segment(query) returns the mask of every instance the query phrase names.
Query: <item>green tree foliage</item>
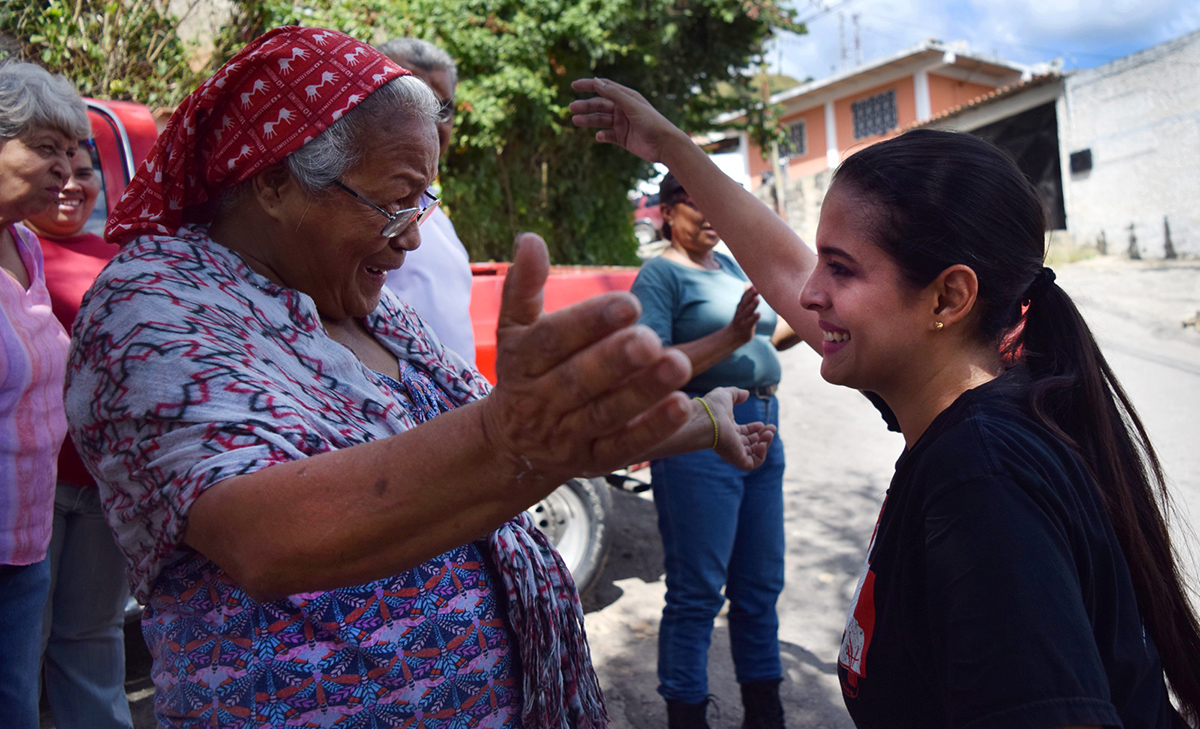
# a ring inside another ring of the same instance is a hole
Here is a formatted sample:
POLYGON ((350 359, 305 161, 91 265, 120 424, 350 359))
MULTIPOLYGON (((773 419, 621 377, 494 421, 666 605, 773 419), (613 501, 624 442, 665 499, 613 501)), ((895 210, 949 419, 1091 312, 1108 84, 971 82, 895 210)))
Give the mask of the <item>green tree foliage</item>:
MULTIPOLYGON (((770 127, 775 121, 742 72, 759 56, 774 27, 803 32, 777 0, 352 0, 344 1, 238 0, 206 74, 244 43, 269 28, 286 24, 336 28, 374 44, 401 34, 427 39, 446 49, 459 64, 455 143, 442 165, 443 197, 474 260, 507 259, 515 232, 535 231, 547 239, 554 262, 587 264, 636 262, 627 191, 650 172, 646 165, 623 151, 594 143, 590 134, 572 127, 567 106, 576 96, 568 84, 578 76, 601 75, 635 87, 679 126, 694 132, 706 131, 717 113, 740 108, 759 108, 754 124, 770 127)), ((63 0, 47 0, 65 17, 73 14, 63 0)), ((168 97, 165 90, 144 91, 140 100, 168 97)), ((79 81, 82 68, 56 68, 79 81)), ((64 29, 52 44, 56 49, 68 45, 64 29)), ((53 68, 60 52, 55 49, 45 60, 53 68)), ((32 45, 51 44, 17 32, 32 45)), ((180 79, 194 80, 176 68, 180 79)))
MULTIPOLYGON (((514 233, 528 229, 546 238, 554 261, 569 263, 636 263, 627 191, 649 172, 646 165, 621 150, 595 144, 590 135, 571 126, 567 106, 576 96, 568 84, 578 76, 601 75, 637 88, 671 119, 689 131, 705 131, 716 114, 733 109, 763 106, 740 70, 749 66, 774 28, 804 31, 775 0, 380 0, 338 3, 318 8, 280 0, 242 4, 248 22, 233 24, 258 30, 285 23, 335 27, 374 43, 400 34, 423 38, 441 45, 459 64, 456 141, 443 164, 443 193, 460 235, 475 260, 507 258, 514 233)), ((769 112, 756 117, 766 126, 775 123, 769 112)))
POLYGON ((133 100, 155 107, 173 107, 205 77, 204 69, 194 70, 189 66, 189 50, 178 34, 179 19, 166 11, 165 3, 152 0, 3 0, 0 4, 0 31, 16 41, 16 54, 70 78, 84 95, 105 98, 133 100))

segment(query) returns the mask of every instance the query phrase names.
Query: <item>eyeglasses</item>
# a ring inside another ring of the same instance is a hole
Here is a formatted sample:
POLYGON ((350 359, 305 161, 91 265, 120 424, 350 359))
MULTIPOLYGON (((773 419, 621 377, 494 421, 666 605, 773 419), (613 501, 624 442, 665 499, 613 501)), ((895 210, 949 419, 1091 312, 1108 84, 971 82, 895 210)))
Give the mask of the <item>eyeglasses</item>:
POLYGON ((334 180, 334 184, 360 201, 377 211, 388 219, 380 234, 386 238, 392 238, 397 236, 411 224, 421 225, 439 205, 440 200, 427 191, 423 194, 423 200, 431 200, 427 205, 404 209, 394 213, 389 213, 343 183, 339 180, 334 180))
POLYGON ((438 123, 444 123, 452 121, 455 109, 455 103, 453 98, 438 102, 437 119, 438 123))

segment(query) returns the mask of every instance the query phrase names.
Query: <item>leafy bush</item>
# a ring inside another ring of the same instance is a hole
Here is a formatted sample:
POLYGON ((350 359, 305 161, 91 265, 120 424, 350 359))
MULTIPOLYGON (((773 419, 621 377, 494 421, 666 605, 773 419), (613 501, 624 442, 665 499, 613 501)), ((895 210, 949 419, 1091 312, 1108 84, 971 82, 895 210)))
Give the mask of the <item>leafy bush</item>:
POLYGON ((157 104, 172 104, 249 40, 269 28, 287 24, 335 28, 374 44, 402 34, 427 39, 443 47, 459 64, 455 142, 442 165, 443 199, 473 260, 505 259, 517 231, 535 231, 547 239, 553 260, 560 263, 636 263, 627 191, 649 173, 647 164, 620 150, 594 143, 591 134, 571 126, 567 106, 576 96, 568 84, 578 76, 601 75, 635 87, 682 128, 696 133, 709 129, 713 117, 723 111, 748 107, 759 138, 777 133, 777 124, 742 73, 760 53, 773 27, 803 32, 776 0, 357 0, 345 1, 236 0, 207 66, 194 71, 184 62, 187 54, 170 16, 151 0, 100 2, 43 0, 27 7, 0 12, 0 27, 22 39, 29 54, 76 81, 85 93, 157 104))
POLYGON ((19 54, 71 79, 82 94, 93 97, 132 100, 154 107, 174 107, 207 75, 206 69, 193 70, 189 65, 189 50, 177 33, 179 19, 167 12, 164 5, 150 0, 138 0, 98 2, 93 0, 27 0, 0 4, 0 31, 16 38, 19 54))

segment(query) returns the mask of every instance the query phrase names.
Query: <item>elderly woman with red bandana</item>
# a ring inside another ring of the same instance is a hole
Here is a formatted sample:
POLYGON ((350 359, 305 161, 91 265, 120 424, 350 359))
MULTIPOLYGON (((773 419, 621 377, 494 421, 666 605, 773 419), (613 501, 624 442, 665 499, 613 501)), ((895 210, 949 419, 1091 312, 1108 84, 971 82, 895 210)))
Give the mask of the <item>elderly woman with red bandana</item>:
POLYGON ((537 236, 518 238, 500 317, 496 388, 444 347, 413 311, 384 289, 384 280, 420 242, 417 227, 438 202, 426 192, 437 167, 436 99, 424 84, 367 45, 332 30, 282 28, 258 38, 184 101, 108 222, 107 237, 123 247, 83 301, 68 370, 67 412, 79 451, 97 480, 137 595, 147 605, 142 627, 154 659, 156 719, 167 727, 257 726, 600 727, 608 723, 583 633, 582 614, 570 574, 522 511, 570 476, 605 471, 640 457, 712 446, 743 468, 760 463, 774 434, 769 426, 734 424, 731 407, 746 393, 722 388, 696 404, 674 390, 689 379, 689 363, 635 323, 639 307, 629 294, 615 293, 548 316, 541 311, 540 290, 549 262, 537 236))

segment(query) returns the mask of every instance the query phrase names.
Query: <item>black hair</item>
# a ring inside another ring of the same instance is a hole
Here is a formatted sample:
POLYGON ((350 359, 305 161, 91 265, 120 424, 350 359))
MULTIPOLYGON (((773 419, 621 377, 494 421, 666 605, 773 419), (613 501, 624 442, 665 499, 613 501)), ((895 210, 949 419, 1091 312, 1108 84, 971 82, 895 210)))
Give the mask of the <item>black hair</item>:
POLYGON ((1011 362, 1019 359, 1031 375, 1030 406, 1037 420, 1079 453, 1094 478, 1127 562, 1144 625, 1156 643, 1167 678, 1191 727, 1200 722, 1200 629, 1177 565, 1164 515, 1172 510, 1161 465, 1134 408, 1107 363, 1073 301, 1044 268, 1046 210, 1038 192, 1004 152, 973 135, 918 129, 866 148, 843 161, 830 186, 845 186, 875 209, 874 240, 894 260, 910 284, 923 289, 950 265, 968 265, 978 277, 977 321, 979 334, 1011 362))
MULTIPOLYGON (((659 205, 663 210, 680 202, 690 196, 672 173, 668 173, 660 183, 659 196, 659 205)), ((670 224, 664 214, 661 229, 661 236, 663 240, 670 241, 672 237, 670 224)))

